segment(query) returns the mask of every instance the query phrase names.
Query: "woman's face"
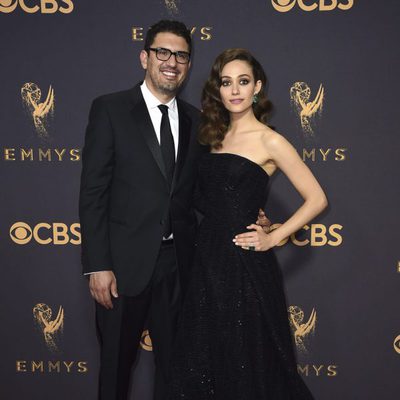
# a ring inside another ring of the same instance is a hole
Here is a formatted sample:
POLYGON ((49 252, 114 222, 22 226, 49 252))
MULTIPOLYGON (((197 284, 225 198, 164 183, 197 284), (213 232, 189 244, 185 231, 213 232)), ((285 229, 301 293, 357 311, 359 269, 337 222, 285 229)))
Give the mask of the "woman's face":
POLYGON ((225 65, 221 73, 221 80, 220 93, 221 99, 226 109, 231 113, 242 113, 252 107, 253 101, 253 96, 260 91, 262 84, 261 80, 255 82, 251 66, 246 61, 240 60, 234 60, 225 65))

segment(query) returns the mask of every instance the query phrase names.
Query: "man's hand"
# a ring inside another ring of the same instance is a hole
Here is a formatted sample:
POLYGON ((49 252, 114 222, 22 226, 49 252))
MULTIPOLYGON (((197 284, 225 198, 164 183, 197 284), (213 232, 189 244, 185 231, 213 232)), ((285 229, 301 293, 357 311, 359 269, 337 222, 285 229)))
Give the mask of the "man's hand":
POLYGON ((260 226, 261 226, 264 231, 264 232, 268 233, 270 232, 271 222, 266 215, 262 209, 259 209, 258 220, 257 218, 256 224, 260 226))
POLYGON ((100 304, 109 309, 113 308, 112 300, 111 299, 111 294, 114 298, 118 297, 116 277, 112 271, 100 271, 90 274, 89 286, 90 292, 93 298, 100 304))

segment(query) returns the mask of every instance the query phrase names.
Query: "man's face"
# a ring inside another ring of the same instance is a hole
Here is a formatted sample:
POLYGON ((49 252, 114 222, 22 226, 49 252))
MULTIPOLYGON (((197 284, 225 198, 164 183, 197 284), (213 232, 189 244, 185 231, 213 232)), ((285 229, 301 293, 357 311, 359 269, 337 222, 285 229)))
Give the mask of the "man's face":
MULTIPOLYGON (((175 96, 179 88, 182 84, 186 77, 190 66, 190 62, 186 64, 178 63, 172 54, 168 61, 161 61, 157 59, 155 51, 149 50, 149 54, 143 49, 140 56, 142 67, 146 70, 145 81, 151 92, 155 95, 167 96, 171 97, 175 96)), ((189 52, 189 47, 185 39, 172 33, 167 32, 163 32, 157 34, 150 48, 162 48, 167 49, 173 52, 180 51, 185 52, 189 52)))

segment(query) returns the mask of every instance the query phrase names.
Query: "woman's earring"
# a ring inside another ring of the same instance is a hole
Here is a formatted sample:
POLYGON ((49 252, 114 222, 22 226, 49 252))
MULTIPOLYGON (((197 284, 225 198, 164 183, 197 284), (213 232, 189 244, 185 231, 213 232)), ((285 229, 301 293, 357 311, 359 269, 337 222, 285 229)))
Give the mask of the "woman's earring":
POLYGON ((259 99, 258 94, 259 93, 255 93, 253 96, 253 104, 257 104, 259 99))

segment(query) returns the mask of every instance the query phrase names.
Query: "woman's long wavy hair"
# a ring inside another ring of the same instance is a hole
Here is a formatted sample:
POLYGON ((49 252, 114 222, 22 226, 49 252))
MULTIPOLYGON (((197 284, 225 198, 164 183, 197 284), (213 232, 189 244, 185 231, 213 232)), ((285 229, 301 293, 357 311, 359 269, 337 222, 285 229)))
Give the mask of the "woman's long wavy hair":
POLYGON ((257 103, 253 103, 253 111, 256 118, 262 123, 267 124, 267 115, 271 108, 271 103, 267 99, 264 91, 267 83, 267 79, 264 71, 260 63, 246 49, 238 48, 234 48, 226 50, 217 57, 212 67, 210 75, 206 82, 202 92, 201 102, 202 106, 202 113, 199 131, 199 142, 204 145, 208 145, 213 149, 220 149, 230 123, 229 113, 223 104, 220 96, 221 78, 222 71, 225 65, 234 60, 241 60, 246 62, 251 66, 255 82, 259 80, 263 83, 258 95, 258 99, 257 103))

